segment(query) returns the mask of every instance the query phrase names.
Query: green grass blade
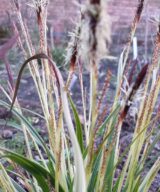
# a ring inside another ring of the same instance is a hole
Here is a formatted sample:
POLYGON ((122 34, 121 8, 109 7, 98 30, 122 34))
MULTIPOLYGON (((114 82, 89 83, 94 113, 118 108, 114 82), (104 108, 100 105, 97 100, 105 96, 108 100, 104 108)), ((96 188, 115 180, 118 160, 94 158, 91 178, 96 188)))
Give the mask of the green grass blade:
POLYGON ((39 185, 42 189, 45 192, 50 192, 49 187, 47 183, 50 183, 45 179, 51 179, 52 186, 54 183, 54 181, 50 174, 41 166, 35 162, 30 160, 23 157, 21 157, 17 154, 10 154, 8 155, 8 154, 4 156, 4 157, 8 158, 14 162, 15 163, 21 166, 22 167, 34 177, 35 177, 39 185))
MULTIPOLYGON (((14 153, 8 150, 3 149, 7 154, 2 157, 8 158, 14 162, 19 165, 35 177, 39 185, 42 189, 45 192, 50 192, 49 186, 50 184, 53 188, 55 183, 55 179, 52 173, 52 176, 51 173, 35 161, 31 160, 28 159, 16 153, 14 153)), ((63 192, 63 190, 60 186, 60 191, 63 192)))
POLYGON ((110 155, 108 161, 107 166, 105 174, 104 185, 104 190, 102 191, 108 192, 112 192, 113 179, 114 175, 114 161, 115 153, 115 149, 114 147, 110 153, 110 155))
POLYGON ((120 105, 117 105, 113 111, 114 112, 111 112, 107 118, 105 120, 98 130, 97 134, 98 136, 102 136, 104 133, 105 128, 106 130, 106 126, 114 116, 117 116, 118 111, 119 113, 120 105))
MULTIPOLYGON (((54 167, 53 169, 54 158, 53 154, 51 152, 43 139, 39 134, 37 131, 26 118, 14 109, 12 109, 13 114, 21 121, 24 123, 29 134, 32 135, 32 136, 37 144, 43 148, 46 153, 48 157, 49 162, 48 165, 49 165, 48 167, 52 172, 54 175, 54 167)), ((0 101, 0 105, 4 106, 5 108, 10 109, 10 104, 9 106, 6 102, 0 101)))
POLYGON ((111 135, 113 133, 114 129, 110 129, 112 130, 107 134, 98 148, 97 152, 98 151, 99 152, 104 146, 107 140, 111 135))
POLYGON ((71 97, 69 96, 68 95, 69 99, 72 109, 73 112, 76 125, 76 134, 79 145, 82 153, 83 155, 84 150, 85 146, 84 148, 83 139, 83 132, 81 124, 78 113, 74 104, 71 97))
MULTIPOLYGON (((22 120, 24 124, 25 124, 28 131, 34 138, 38 145, 40 145, 46 152, 46 150, 49 151, 49 150, 41 136, 40 136, 36 130, 31 124, 25 117, 15 110, 13 109, 12 111, 15 116, 20 120, 22 120)), ((6 102, 0 101, 0 105, 4 106, 5 108, 10 109, 10 107, 6 102)))
POLYGON ((112 123, 110 129, 109 135, 107 140, 108 150, 110 151, 108 156, 106 160, 106 167, 104 180, 103 191, 108 192, 112 192, 113 181, 114 177, 114 171, 115 171, 114 167, 115 159, 115 145, 113 144, 115 141, 115 133, 114 135, 116 126, 117 119, 117 115, 116 114, 113 116, 112 123))
POLYGON ((95 186, 96 184, 98 173, 101 160, 102 155, 102 151, 100 151, 96 159, 95 160, 94 165, 93 163, 93 168, 91 177, 89 183, 87 192, 88 191, 89 192, 94 191, 95 186))
MULTIPOLYGON (((152 151, 156 144, 157 143, 160 141, 160 132, 158 133, 157 134, 152 143, 149 147, 149 148, 145 157, 148 157, 152 151)), ((159 125, 158 130, 160 127, 159 125)))
POLYGON ((16 190, 11 180, 11 179, 7 173, 4 166, 3 166, 1 162, 0 163, 0 189, 2 189, 2 191, 15 192, 16 192, 16 190))
POLYGON ((11 180, 15 188, 18 192, 26 192, 19 184, 12 179, 11 180))
POLYGON ((140 186, 139 189, 139 191, 137 192, 140 192, 149 191, 150 185, 151 187, 152 182, 160 169, 160 157, 159 157, 152 167, 147 174, 143 180, 143 181, 140 186))
POLYGON ((118 179, 117 179, 115 184, 113 188, 113 192, 117 192, 118 191, 118 187, 120 180, 121 177, 119 175, 118 179))
POLYGON ((136 182, 133 192, 137 192, 139 188, 141 180, 140 178, 140 176, 136 182))
MULTIPOLYGON (((22 107, 20 107, 21 109, 26 112, 38 117, 44 120, 45 120, 45 117, 42 115, 29 109, 22 107)), ((15 106, 13 107, 18 109, 19 107, 15 106)))
MULTIPOLYGON (((13 128, 17 129, 17 130, 22 132, 22 130, 21 126, 16 123, 11 121, 7 121, 7 126, 9 126, 13 128)), ((4 120, 0 120, 0 125, 3 125, 3 127, 6 123, 6 121, 4 120)))
MULTIPOLYGON (((118 161, 114 168, 115 170, 116 168, 119 164, 120 164, 127 153, 130 149, 130 147, 138 140, 141 135, 142 134, 143 134, 146 129, 146 127, 149 125, 147 124, 143 129, 142 131, 141 129, 141 131, 132 141, 124 150, 124 151, 120 156, 118 161)), ((124 175, 126 172, 127 171, 124 172, 123 169, 120 175, 120 179, 121 178, 119 182, 118 180, 118 186, 119 184, 118 188, 119 190, 118 191, 121 189, 123 181, 124 181, 124 175)), ((142 170, 142 168, 139 172, 139 175, 140 173, 142 170)), ((117 184, 116 182, 115 186, 117 184)), ((151 146, 153 147, 152 144, 151 146)), ((126 185, 127 187, 127 182, 126 185)), ((124 167, 125 169, 125 166, 124 167)))

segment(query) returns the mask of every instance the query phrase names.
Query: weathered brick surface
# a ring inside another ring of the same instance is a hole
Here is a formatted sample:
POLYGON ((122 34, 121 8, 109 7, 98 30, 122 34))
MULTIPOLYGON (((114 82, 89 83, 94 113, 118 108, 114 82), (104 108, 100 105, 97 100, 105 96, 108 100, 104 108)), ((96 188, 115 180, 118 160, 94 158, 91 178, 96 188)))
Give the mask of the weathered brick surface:
MULTIPOLYGON (((78 8, 75 4, 75 0, 50 0, 49 11, 48 15, 49 25, 54 27, 54 35, 56 39, 61 39, 68 33, 66 32, 72 30, 73 23, 76 19, 78 14, 78 8)), ((126 31, 128 31, 132 20, 134 16, 135 10, 139 0, 108 0, 108 11, 111 16, 112 24, 112 30, 113 38, 115 35, 118 42, 118 37, 121 36, 120 40, 122 43, 127 38, 122 36, 126 36, 126 31)), ((141 38, 142 40, 145 32, 146 24, 146 20, 147 16, 148 18, 157 14, 158 16, 160 9, 160 5, 159 0, 151 0, 153 1, 148 1, 148 5, 143 12, 141 23, 140 27, 137 29, 141 32, 137 35, 142 36, 141 38)), ((7 12, 11 10, 10 3, 9 5, 10 0, 0 0, 0 21, 1 25, 5 23, 9 22, 8 15, 7 17, 7 12)), ((26 2, 32 2, 28 0, 24 1, 25 0, 20 0, 24 2, 22 6, 23 10, 23 14, 27 15, 28 18, 31 14, 31 10, 25 6, 26 2)), ((155 29, 152 24, 149 23, 149 30, 155 30, 155 29)), ((80 1, 85 2, 85 0, 80 1)))
MULTIPOLYGON (((53 20, 53 24, 54 24, 56 29, 56 24, 60 24, 63 27, 69 23, 71 23, 71 20, 74 20, 77 15, 77 7, 74 0, 50 0, 49 11, 49 19, 53 20)), ((132 19, 136 7, 138 2, 138 0, 120 0, 122 1, 116 0, 109 0, 108 3, 108 10, 110 14, 112 17, 113 24, 119 25, 122 24, 129 24, 132 19)), ((10 10, 10 0, 0 0, 0 22, 2 22, 7 16, 6 12, 10 10)), ((153 1, 149 1, 148 5, 150 14, 155 14, 159 12, 160 6, 159 0, 151 0, 153 1)), ((23 1, 25 2, 29 2, 29 0, 27 1, 23 1)))

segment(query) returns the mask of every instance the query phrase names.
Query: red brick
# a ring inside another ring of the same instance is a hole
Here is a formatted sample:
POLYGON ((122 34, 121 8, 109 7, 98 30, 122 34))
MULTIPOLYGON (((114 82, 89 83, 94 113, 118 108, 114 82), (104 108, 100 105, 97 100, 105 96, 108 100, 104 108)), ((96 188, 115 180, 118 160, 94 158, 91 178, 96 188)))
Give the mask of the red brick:
MULTIPOLYGON (((73 25, 72 21, 77 19, 78 13, 78 7, 74 4, 74 0, 51 0, 50 3, 48 10, 49 10, 48 17, 50 21, 50 24, 53 25, 54 29, 56 33, 63 33, 68 27, 71 31, 71 26, 74 26, 73 25)), ((137 4, 138 4, 138 0, 110 0, 108 4, 108 11, 111 16, 113 33, 117 33, 118 28, 128 27, 130 26, 133 19, 137 4)), ((12 10, 10 8, 10 4, 5 2, 7 2, 10 0, 0 0, 0 23, 4 23, 6 21, 7 15, 6 11, 12 10)), ((149 1, 148 7, 148 11, 149 17, 154 15, 156 12, 158 16, 158 14, 160 9, 160 5, 159 0, 151 0, 153 1, 149 1)), ((25 7, 24 3, 22 7, 24 14, 28 14, 29 15, 31 11, 30 9, 25 7)), ((146 12, 142 14, 142 16, 141 23, 145 22, 146 14, 146 12)), ((20 0, 25 2, 27 2, 24 0, 20 0)), ((142 25, 142 27, 145 26, 146 25, 142 25)))

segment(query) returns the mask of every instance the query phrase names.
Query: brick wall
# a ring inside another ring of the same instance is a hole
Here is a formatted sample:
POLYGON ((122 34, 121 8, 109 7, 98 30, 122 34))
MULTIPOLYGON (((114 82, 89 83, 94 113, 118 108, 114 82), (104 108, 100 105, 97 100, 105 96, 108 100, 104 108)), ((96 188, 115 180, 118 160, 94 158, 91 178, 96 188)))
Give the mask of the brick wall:
MULTIPOLYGON (((64 31, 66 27, 72 25, 72 21, 73 19, 74 21, 77 16, 77 9, 78 9, 74 2, 76 1, 74 0, 50 0, 49 13, 48 19, 52 21, 56 31, 64 31)), ((136 6, 138 2, 138 0, 108 0, 108 10, 111 16, 113 23, 113 29, 117 29, 120 27, 124 27, 130 23, 133 17, 136 6)), ((0 23, 4 23, 7 17, 7 13, 6 12, 10 10, 10 4, 6 2, 10 2, 10 0, 0 0, 0 23)), ((150 0, 148 2, 149 15, 159 14, 160 6, 159 0, 150 0)), ((25 2, 29 2, 29 0, 27 1, 23 1, 25 2)), ((84 0, 80 0, 84 2, 86 1, 84 0)))
MULTIPOLYGON (((53 25, 56 33, 64 32, 70 30, 70 26, 72 26, 72 22, 74 21, 77 16, 77 8, 74 4, 75 0, 53 0, 50 7, 49 8, 49 19, 52 20, 53 25)), ((136 7, 138 3, 138 0, 108 0, 108 11, 111 16, 112 24, 112 30, 113 34, 117 34, 119 30, 123 29, 127 29, 130 25, 134 15, 136 7)), ((150 16, 158 15, 160 12, 160 5, 159 0, 149 0, 147 5, 143 13, 141 21, 141 27, 138 28, 144 29, 146 22, 147 17, 152 17, 150 16)), ((153 26, 149 23, 149 28, 153 26)))
MULTIPOLYGON (((71 31, 73 25, 73 21, 76 20, 78 12, 78 7, 74 4, 75 0, 50 0, 49 11, 48 18, 50 27, 51 26, 53 26, 54 30, 54 35, 56 39, 61 40, 65 38, 68 31, 71 31)), ((112 26, 113 42, 116 41, 116 43, 124 43, 125 40, 126 42, 126 35, 129 29, 130 24, 133 18, 134 14, 138 1, 139 0, 108 0, 108 9, 110 16, 111 14, 112 26)), ((144 35, 146 27, 146 18, 148 18, 157 14, 158 15, 160 11, 160 5, 159 0, 148 0, 148 7, 147 5, 144 12, 143 10, 143 14, 140 27, 138 27, 138 31, 137 35, 138 35, 140 40, 142 41, 144 39, 144 35)), ((9 3, 6 2, 10 0, 0 0, 0 20, 1 26, 9 21, 7 14, 7 13, 10 9, 9 3)), ((23 9, 23 14, 28 16, 29 17, 31 16, 31 12, 30 8, 24 6, 24 3, 22 7, 23 9)), ((148 27, 150 32, 151 31, 155 31, 155 27, 149 22, 148 27)), ((28 1, 23 1, 26 2, 30 2, 28 1)), ((86 0, 82 0, 80 1, 84 1, 86 0)))
MULTIPOLYGON (((109 5, 109 12, 111 16, 112 22, 112 34, 113 32, 112 41, 113 52, 120 54, 127 40, 128 34, 130 29, 131 23, 133 19, 138 1, 139 0, 120 0, 122 1, 116 0, 110 0, 109 5)), ((148 52, 151 53, 153 48, 153 42, 154 36, 156 33, 156 26, 149 20, 152 18, 159 15, 160 11, 160 5, 159 0, 148 0, 148 5, 147 3, 144 10, 143 10, 141 19, 137 29, 136 35, 138 40, 139 52, 142 56, 143 55, 146 48, 148 52), (147 44, 146 44, 145 40, 146 42, 145 36, 147 36, 147 44)))

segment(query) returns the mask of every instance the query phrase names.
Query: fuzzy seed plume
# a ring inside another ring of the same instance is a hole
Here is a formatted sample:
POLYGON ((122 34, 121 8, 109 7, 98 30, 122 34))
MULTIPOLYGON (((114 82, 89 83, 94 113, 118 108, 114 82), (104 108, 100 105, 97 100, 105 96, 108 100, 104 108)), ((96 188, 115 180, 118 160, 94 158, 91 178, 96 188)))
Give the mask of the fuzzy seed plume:
POLYGON ((75 30, 73 32, 69 33, 70 39, 66 52, 65 59, 65 64, 72 63, 76 63, 78 58, 79 41, 79 37, 81 29, 81 22, 79 21, 76 25, 75 30))
POLYGON ((108 52, 107 47, 110 41, 110 21, 109 16, 107 13, 107 9, 105 1, 101 0, 95 1, 91 0, 93 1, 88 1, 85 7, 83 8, 82 13, 83 14, 82 21, 82 25, 80 37, 80 44, 79 55, 82 59, 88 66, 89 62, 89 61, 94 60, 97 62, 101 59, 106 56, 108 52))
POLYGON ((34 9, 35 9, 35 10, 37 13, 38 23, 40 23, 41 17, 46 17, 46 13, 47 7, 49 3, 49 0, 31 0, 31 2, 27 3, 28 6, 34 9))
POLYGON ((70 62, 75 54, 76 52, 76 61, 79 57, 81 60, 85 65, 87 69, 88 69, 93 60, 98 64, 99 60, 107 56, 108 52, 108 46, 111 40, 110 38, 111 34, 110 27, 111 29, 111 24, 109 16, 107 13, 107 6, 105 1, 103 0, 91 0, 86 3, 86 5, 79 5, 80 9, 81 7, 79 22, 77 22, 75 29, 70 35, 71 39, 67 49, 66 59, 66 63, 70 63, 70 62))
POLYGON ((50 0, 32 0, 32 4, 36 9, 43 8, 44 8, 48 5, 49 1, 50 0))

